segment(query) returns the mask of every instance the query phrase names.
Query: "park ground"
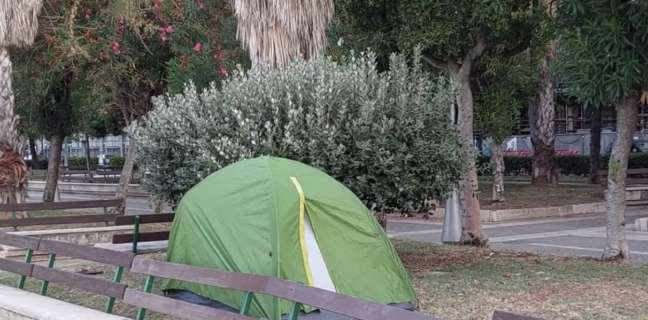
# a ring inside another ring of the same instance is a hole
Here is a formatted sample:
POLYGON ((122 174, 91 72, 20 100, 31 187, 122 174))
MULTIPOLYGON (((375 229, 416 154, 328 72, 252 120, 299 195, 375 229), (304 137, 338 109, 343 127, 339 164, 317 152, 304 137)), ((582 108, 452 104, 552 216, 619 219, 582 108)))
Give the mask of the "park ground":
MULTIPOLYGON (((648 276, 648 266, 603 262, 592 259, 545 256, 509 251, 429 244, 395 239, 394 243, 406 267, 410 272, 417 294, 421 311, 450 320, 488 319, 494 309, 507 310, 548 319, 648 319, 648 276)), ((106 299, 62 287, 51 283, 49 293, 52 297, 102 310, 106 299)), ((72 260, 61 260, 58 267, 70 271, 90 271, 98 277, 111 278, 113 268, 72 260)), ((133 287, 142 288, 144 277, 127 272, 124 281, 133 287)), ((122 303, 117 303, 115 311, 120 314, 132 317, 137 310, 122 303)), ((17 276, 0 272, 0 283, 14 286, 17 276)), ((40 281, 28 280, 27 289, 37 293, 40 287, 40 281)), ((152 313, 148 319, 155 320, 169 320, 174 318, 152 313)), ((157 258, 163 258, 163 254, 156 254, 157 258)))
MULTIPOLYGON (((412 278, 422 311, 447 319, 488 319, 494 309, 505 310, 550 319, 648 319, 648 241, 648 234, 628 230, 628 238, 633 257, 627 264, 597 261, 605 244, 605 214, 591 213, 578 216, 530 219, 484 224, 484 230, 490 240, 489 248, 474 248, 440 244, 442 225, 439 221, 414 218, 400 218, 389 221, 387 231, 412 278)), ((601 187, 584 185, 578 182, 538 190, 525 184, 513 182, 506 187, 516 200, 501 204, 483 203, 487 209, 545 206, 602 201, 601 187)), ((106 299, 51 285, 51 296, 102 310, 106 299)), ((99 271, 99 277, 111 278, 113 269, 80 261, 62 261, 58 267, 74 271, 86 270, 99 271)), ((150 213, 145 199, 128 199, 128 212, 141 214, 150 213)), ((648 209, 639 207, 628 209, 626 222, 630 226, 637 217, 648 217, 648 209)), ((143 285, 143 278, 127 272, 125 280, 129 285, 139 288, 143 285)), ((134 316, 135 310, 131 307, 118 303, 115 310, 120 314, 134 316)), ((13 275, 0 273, 0 283, 13 284, 17 278, 13 275)), ((86 199, 90 196, 63 194, 63 200, 86 199)), ((167 316, 151 314, 151 320, 163 320, 174 319, 167 316)), ((28 290, 38 291, 39 281, 30 281, 28 290)))

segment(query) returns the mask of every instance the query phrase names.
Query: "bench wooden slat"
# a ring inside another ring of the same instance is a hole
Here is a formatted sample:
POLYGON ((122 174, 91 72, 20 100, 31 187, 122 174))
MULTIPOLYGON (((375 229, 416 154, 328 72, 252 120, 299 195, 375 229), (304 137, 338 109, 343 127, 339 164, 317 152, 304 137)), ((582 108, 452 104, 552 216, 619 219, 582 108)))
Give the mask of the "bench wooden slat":
POLYGON ((271 278, 263 293, 288 300, 300 302, 300 303, 354 318, 361 319, 366 319, 387 320, 391 319, 408 320, 429 320, 431 319, 440 320, 439 318, 398 308, 348 296, 313 287, 308 287, 297 283, 271 278))
POLYGON ((190 320, 194 319, 209 320, 217 319, 228 320, 251 320, 255 318, 213 308, 190 303, 179 300, 164 297, 127 288, 124 297, 124 302, 137 307, 143 308, 180 318, 190 320))
POLYGON ((34 265, 31 277, 41 280, 45 280, 53 283, 57 283, 87 292, 119 299, 123 299, 124 293, 126 289, 126 285, 92 277, 45 267, 36 265, 34 265))
POLYGON ((28 249, 37 250, 39 246, 41 240, 38 238, 23 236, 16 235, 3 232, 0 232, 0 244, 18 248, 23 249, 28 249))
MULTIPOLYGON (((630 175, 635 175, 648 174, 648 168, 630 168, 628 169, 627 170, 627 174, 630 175)), ((600 170, 597 172, 599 176, 607 176, 609 171, 607 170, 600 170)))
POLYGON ((33 267, 34 265, 22 262, 15 261, 2 258, 0 258, 0 270, 1 270, 29 277, 32 275, 33 267))
POLYGON ((194 267, 181 264, 172 263, 153 260, 139 256, 134 259, 131 269, 132 272, 152 275, 157 277, 180 280, 208 285, 228 289, 233 289, 242 291, 259 292, 264 291, 268 281, 271 278, 252 274, 237 273, 222 271, 210 268, 194 267))
POLYGON ((627 178, 626 181, 626 185, 637 184, 648 184, 648 178, 627 178))
POLYGON ((36 203, 4 204, 0 205, 0 212, 25 211, 54 210, 77 209, 93 208, 114 207, 120 206, 123 202, 123 199, 106 199, 104 200, 74 201, 54 202, 36 203))
POLYGON ((339 294, 317 288, 309 287, 292 282, 268 277, 249 274, 228 272, 207 268, 203 268, 152 260, 137 256, 134 260, 131 272, 150 274, 158 277, 174 279, 229 289, 265 294, 300 303, 354 318, 362 319, 383 320, 393 319, 406 320, 429 320, 438 318, 397 308, 339 294))
MULTIPOLYGON (((169 239, 170 231, 159 231, 157 232, 140 233, 138 238, 138 242, 158 241, 167 240, 169 239)), ((134 238, 132 234, 114 234, 112 244, 128 243, 132 243, 134 238)))
POLYGON ((100 263, 130 268, 134 257, 134 253, 124 252, 119 252, 107 249, 83 246, 58 241, 46 240, 41 240, 38 250, 55 253, 58 255, 97 262, 100 263))
POLYGON ((45 225, 68 224, 93 223, 106 222, 111 222, 115 219, 115 215, 77 215, 73 216, 45 217, 18 219, 0 219, 0 227, 11 227, 30 226, 45 225))
POLYGON ((491 319, 492 320, 541 320, 540 318, 532 317, 505 312, 495 310, 491 319))
MULTIPOLYGON (((161 223, 173 222, 175 214, 153 214, 149 215, 140 215, 140 224, 161 223)), ((119 216, 115 218, 115 225, 131 225, 135 223, 135 216, 119 216)))

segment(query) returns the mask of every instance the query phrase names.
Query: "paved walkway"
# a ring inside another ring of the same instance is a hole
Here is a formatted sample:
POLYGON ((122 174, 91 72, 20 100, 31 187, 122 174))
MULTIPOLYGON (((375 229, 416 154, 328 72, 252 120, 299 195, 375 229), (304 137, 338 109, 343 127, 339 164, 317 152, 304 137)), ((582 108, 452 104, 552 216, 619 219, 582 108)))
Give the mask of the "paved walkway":
MULTIPOLYGON (((534 219, 490 224, 483 225, 484 231, 488 236, 492 248, 508 249, 546 254, 569 256, 600 257, 605 244, 605 217, 603 213, 571 217, 534 219)), ((390 237, 407 239, 425 242, 440 243, 442 224, 412 219, 413 220, 391 220, 388 225, 388 233, 390 237)), ((648 263, 648 233, 633 231, 634 219, 641 217, 648 217, 648 208, 630 208, 627 213, 626 221, 628 228, 627 236, 633 260, 642 263, 648 263)), ((149 206, 147 199, 127 199, 127 214, 150 214, 154 212, 149 206)), ((94 196, 62 193, 62 201, 97 199, 94 196)), ((42 195, 38 192, 29 192, 30 201, 40 201, 42 195)), ((169 212, 168 208, 163 212, 169 212)))
MULTIPOLYGON (((600 257, 602 250, 605 246, 606 235, 605 226, 606 221, 604 213, 562 218, 547 218, 535 219, 489 224, 483 226, 484 232, 488 235, 491 247, 495 248, 565 256, 600 257)), ((391 220, 388 225, 388 233, 390 237, 406 239, 425 242, 440 243, 442 224, 415 220, 391 220)), ((627 237, 633 260, 640 263, 648 263, 648 233, 633 231, 634 220, 641 217, 648 217, 648 208, 631 208, 626 212, 627 237)))

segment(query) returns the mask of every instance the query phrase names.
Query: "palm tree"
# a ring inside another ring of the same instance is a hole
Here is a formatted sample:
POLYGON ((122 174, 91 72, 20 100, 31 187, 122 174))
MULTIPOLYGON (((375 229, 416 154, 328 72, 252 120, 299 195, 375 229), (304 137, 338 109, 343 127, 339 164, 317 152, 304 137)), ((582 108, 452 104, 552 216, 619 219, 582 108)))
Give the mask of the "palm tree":
POLYGON ((234 9, 238 23, 237 36, 248 50, 253 63, 263 62, 278 66, 283 65, 295 56, 300 56, 306 59, 317 57, 326 46, 327 42, 326 29, 333 16, 334 8, 333 0, 234 0, 234 9))
POLYGON ((24 192, 26 166, 22 157, 22 143, 17 131, 17 119, 15 115, 11 76, 12 76, 12 65, 8 51, 8 47, 23 47, 31 45, 34 41, 38 28, 38 15, 42 6, 42 0, 0 0, 0 150, 0 162, 11 164, 12 170, 3 170, 0 174, 0 179, 4 185, 0 187, 0 202, 16 201, 21 198, 15 196, 24 192))

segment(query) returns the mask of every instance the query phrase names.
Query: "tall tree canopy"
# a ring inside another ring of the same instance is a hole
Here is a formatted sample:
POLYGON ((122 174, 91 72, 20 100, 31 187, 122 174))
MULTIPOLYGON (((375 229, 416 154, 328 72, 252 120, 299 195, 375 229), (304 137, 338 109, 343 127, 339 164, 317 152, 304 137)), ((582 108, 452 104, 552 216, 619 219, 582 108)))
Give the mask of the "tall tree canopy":
POLYGON ((607 230, 608 242, 603 257, 611 259, 629 257, 629 251, 625 236, 625 184, 628 160, 633 134, 636 129, 638 108, 642 91, 648 88, 648 21, 648 1, 621 0, 563 0, 559 9, 559 20, 561 24, 561 34, 557 67, 567 94, 574 96, 589 107, 598 108, 604 105, 615 105, 617 112, 617 137, 610 157, 609 168, 607 202, 607 230))
POLYGON ((401 51, 410 50, 416 46, 421 45, 424 60, 431 66, 448 72, 458 85, 457 101, 458 105, 458 124, 465 146, 464 150, 468 160, 468 168, 460 185, 459 195, 463 226, 462 239, 464 243, 482 244, 485 238, 481 231, 477 176, 473 154, 473 89, 471 85, 471 78, 475 77, 481 57, 485 54, 493 54, 501 56, 511 56, 526 50, 538 34, 537 30, 544 15, 543 11, 530 0, 434 0, 382 1, 360 0, 342 0, 337 3, 337 10, 340 27, 336 29, 349 35, 349 41, 358 41, 367 45, 377 45, 380 53, 396 48, 401 51))

